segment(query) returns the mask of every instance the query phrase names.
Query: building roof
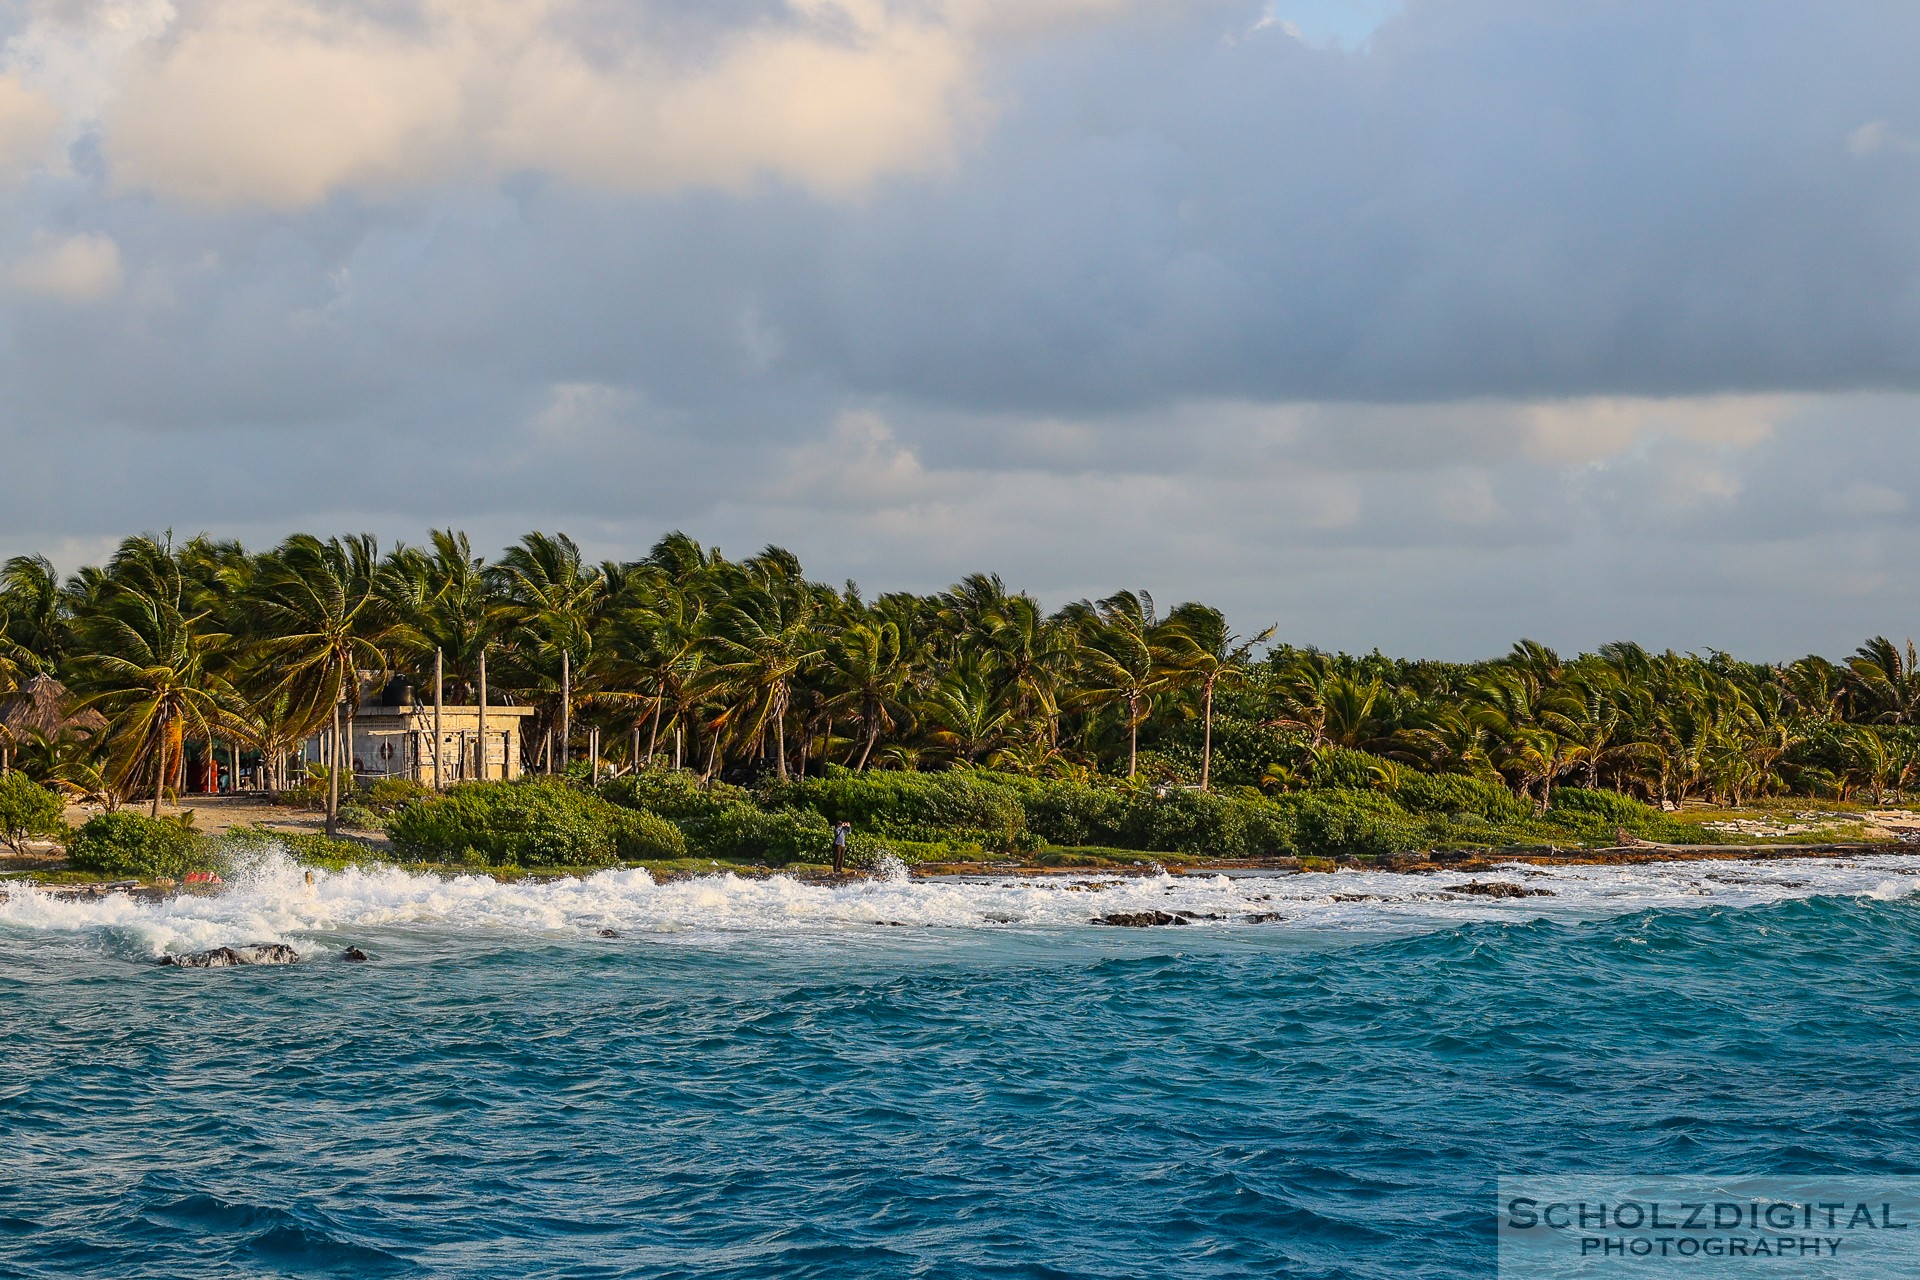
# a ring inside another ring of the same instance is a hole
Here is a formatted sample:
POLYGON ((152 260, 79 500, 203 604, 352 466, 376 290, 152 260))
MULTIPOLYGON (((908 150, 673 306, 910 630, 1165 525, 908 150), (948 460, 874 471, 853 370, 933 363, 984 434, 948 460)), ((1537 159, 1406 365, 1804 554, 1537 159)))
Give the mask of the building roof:
POLYGON ((0 699, 0 734, 17 742, 35 734, 55 739, 64 733, 87 735, 105 728, 108 722, 99 712, 89 708, 72 711, 67 689, 51 676, 41 674, 33 677, 17 691, 0 699))

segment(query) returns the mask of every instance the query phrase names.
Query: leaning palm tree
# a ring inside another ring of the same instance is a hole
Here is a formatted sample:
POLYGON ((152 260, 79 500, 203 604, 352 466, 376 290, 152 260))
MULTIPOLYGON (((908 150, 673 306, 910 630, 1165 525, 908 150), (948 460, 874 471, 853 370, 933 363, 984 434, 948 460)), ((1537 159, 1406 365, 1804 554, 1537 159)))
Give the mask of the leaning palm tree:
MULTIPOLYGON (((709 660, 699 685, 702 695, 712 699, 720 708, 711 725, 716 734, 729 734, 763 758, 767 738, 771 735, 777 776, 787 778, 786 719, 794 682, 825 654, 825 642, 813 626, 820 614, 820 598, 783 564, 769 561, 755 571, 753 579, 715 612, 707 636, 709 660)), ((716 736, 709 770, 717 768, 718 740, 716 736)))
POLYGON ((397 631, 389 596, 382 590, 378 546, 370 534, 322 541, 309 535, 295 535, 264 559, 257 573, 250 602, 256 622, 259 654, 280 674, 272 692, 286 695, 304 734, 328 726, 331 750, 325 825, 328 836, 336 834, 341 771, 351 768, 351 722, 359 700, 360 671, 383 674, 389 666, 387 648, 397 631), (347 720, 343 737, 342 706, 347 720))
POLYGON ((827 701, 829 711, 849 714, 864 729, 864 739, 854 770, 863 772, 882 733, 892 733, 904 711, 902 693, 914 671, 904 652, 899 629, 893 622, 855 622, 842 629, 826 647, 824 675, 830 690, 827 701))
POLYGON ((484 559, 474 555, 467 535, 451 530, 432 530, 429 549, 399 546, 389 556, 380 580, 397 625, 394 637, 397 648, 413 663, 415 671, 431 670, 433 654, 440 653, 445 675, 469 696, 476 686, 481 652, 497 636, 499 600, 488 577, 484 559))
POLYGON ((1867 641, 1847 663, 1860 696, 1859 717, 1875 723, 1900 725, 1920 723, 1920 653, 1911 639, 1902 649, 1884 636, 1867 641))
POLYGON ((1183 604, 1169 614, 1168 641, 1170 660, 1184 682, 1197 686, 1201 692, 1203 727, 1202 763, 1199 785, 1202 790, 1209 790, 1215 695, 1219 689, 1243 682, 1248 674, 1247 661, 1253 649, 1271 639, 1278 626, 1270 626, 1245 641, 1230 631, 1223 614, 1206 605, 1183 604))
POLYGON ((1017 727, 1013 709, 1004 697, 997 696, 994 684, 978 659, 968 658, 954 664, 942 673, 918 708, 920 717, 929 730, 929 740, 958 764, 971 765, 1013 743, 1017 727))
POLYGON ((165 792, 179 789, 187 735, 209 738, 232 723, 237 700, 229 684, 211 671, 209 658, 229 637, 207 628, 207 612, 191 613, 182 606, 187 587, 171 547, 146 537, 124 542, 109 569, 119 583, 100 608, 82 617, 74 638, 81 653, 72 663, 82 696, 75 710, 94 710, 107 717, 108 778, 113 791, 127 795, 139 775, 151 771, 151 814, 156 817, 165 792))
POLYGON ((499 678, 501 685, 539 708, 546 730, 558 730, 559 750, 547 763, 564 773, 570 754, 574 698, 596 691, 606 663, 594 666, 596 636, 612 584, 602 568, 587 564, 578 546, 568 536, 531 533, 505 552, 500 561, 487 572, 501 602, 497 617, 505 645, 499 678))
POLYGON ((1176 675, 1170 634, 1157 615, 1151 596, 1145 592, 1122 591, 1095 604, 1081 600, 1063 613, 1081 634, 1081 677, 1077 701, 1086 708, 1123 704, 1128 736, 1128 778, 1138 774, 1138 730, 1151 711, 1153 699, 1176 675))

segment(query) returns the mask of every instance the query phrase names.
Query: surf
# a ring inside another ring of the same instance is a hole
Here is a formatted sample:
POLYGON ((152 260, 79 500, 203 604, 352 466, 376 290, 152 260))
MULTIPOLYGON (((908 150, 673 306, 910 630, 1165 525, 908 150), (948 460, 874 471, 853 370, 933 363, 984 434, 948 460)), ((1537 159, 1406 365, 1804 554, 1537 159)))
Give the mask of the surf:
POLYGON ((142 959, 244 944, 332 945, 343 935, 393 928, 544 938, 640 936, 662 941, 725 934, 810 934, 889 928, 1053 932, 1149 920, 1187 930, 1246 933, 1298 930, 1356 934, 1429 931, 1477 922, 1600 918, 1649 909, 1757 905, 1819 895, 1903 899, 1920 887, 1920 857, 1559 867, 1512 866, 1474 874, 1418 875, 1356 870, 1317 874, 1175 874, 917 878, 896 861, 867 876, 829 882, 780 875, 753 878, 726 871, 662 881, 637 868, 541 881, 424 873, 395 866, 315 871, 272 849, 239 862, 220 891, 151 900, 118 893, 78 899, 15 883, 0 906, 0 931, 46 938, 109 938, 142 959), (1483 897, 1490 885, 1527 896, 1483 897))

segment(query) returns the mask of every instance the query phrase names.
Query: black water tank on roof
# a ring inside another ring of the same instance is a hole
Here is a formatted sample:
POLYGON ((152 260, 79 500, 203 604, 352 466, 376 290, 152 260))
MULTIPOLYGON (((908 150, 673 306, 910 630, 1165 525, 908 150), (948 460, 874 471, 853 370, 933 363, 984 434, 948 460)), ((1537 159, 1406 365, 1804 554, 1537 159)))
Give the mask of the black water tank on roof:
POLYGON ((414 702, 412 685, 404 677, 396 675, 389 680, 382 691, 381 705, 388 707, 410 707, 414 702))

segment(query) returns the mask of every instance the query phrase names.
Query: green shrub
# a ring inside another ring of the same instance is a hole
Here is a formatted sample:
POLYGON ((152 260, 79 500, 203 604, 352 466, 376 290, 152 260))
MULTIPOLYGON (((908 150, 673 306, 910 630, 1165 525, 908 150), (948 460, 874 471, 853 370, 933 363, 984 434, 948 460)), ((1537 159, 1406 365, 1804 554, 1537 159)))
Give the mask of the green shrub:
POLYGON ((1668 815, 1632 797, 1610 791, 1563 787, 1554 790, 1552 806, 1547 816, 1551 823, 1583 839, 1601 843, 1613 843, 1622 829, 1639 838, 1666 841, 1683 841, 1700 837, 1699 827, 1677 821, 1668 815))
POLYGON ((607 866, 625 857, 676 857, 685 854, 684 843, 659 820, 618 806, 558 779, 537 778, 505 782, 469 782, 400 809, 387 824, 397 852, 410 859, 496 866, 556 865, 607 866))
POLYGON ((1112 788, 1092 787, 1070 782, 1057 782, 1037 786, 1022 797, 1028 829, 1049 844, 1068 846, 1118 846, 1124 839, 1123 830, 1128 824, 1128 802, 1124 794, 1112 788))
POLYGON ((1305 735, 1298 731, 1267 726, 1254 719, 1222 714, 1216 717, 1213 729, 1213 750, 1210 781, 1215 787, 1254 786, 1258 784, 1268 764, 1276 761, 1296 764, 1306 755, 1305 735))
POLYGON ((18 772, 0 773, 0 842, 19 852, 27 839, 35 837, 62 837, 69 831, 64 819, 64 804, 60 797, 18 772))
POLYGON ((1420 829, 1408 813, 1387 796, 1371 791, 1346 790, 1311 790, 1286 796, 1280 803, 1292 811, 1298 847, 1310 855, 1337 857, 1372 858, 1410 850, 1420 845, 1420 829))
POLYGON ((405 805, 422 801, 434 795, 432 789, 410 778, 395 776, 378 779, 361 789, 357 798, 364 808, 382 816, 389 816, 405 805))
POLYGON ((320 865, 376 865, 384 862, 377 850, 362 842, 328 837, 318 832, 283 832, 250 825, 238 825, 225 831, 216 842, 224 852, 231 854, 262 852, 278 847, 296 862, 320 865))
POLYGON ((823 863, 831 859, 831 827, 824 817, 807 810, 765 811, 749 803, 735 801, 709 817, 688 823, 685 828, 690 851, 697 856, 740 861, 756 861, 778 866, 794 862, 823 863))
POLYGON ((1311 768, 1311 786, 1316 789, 1367 790, 1379 787, 1384 779, 1398 775, 1402 768, 1395 762, 1374 754, 1345 748, 1336 747, 1315 755, 1311 768))
POLYGON ((834 767, 826 776, 765 784, 756 792, 760 803, 770 810, 806 810, 830 822, 848 820, 860 832, 916 841, 938 841, 964 833, 995 849, 1012 849, 1026 828, 1026 812, 1009 777, 971 768, 939 773, 887 771, 854 772, 834 767))
POLYGON ((649 812, 616 809, 613 815, 615 850, 619 858, 626 861, 683 859, 688 853, 688 844, 680 828, 667 819, 649 812))
POLYGON ((212 865, 211 851, 203 840, 184 823, 171 819, 156 819, 128 811, 98 814, 83 825, 67 845, 68 862, 74 869, 102 874, 177 877, 212 865))
POLYGON ((337 821, 339 825, 361 831, 385 831, 386 819, 379 813, 363 804, 356 797, 342 800, 337 810, 337 821))
POLYGON ((1491 823, 1528 823, 1536 817, 1533 802, 1516 795, 1503 784, 1460 774, 1424 774, 1408 772, 1391 792, 1392 799, 1411 813, 1449 816, 1472 815, 1491 823))
POLYGON ((1263 799, 1178 787, 1137 793, 1127 798, 1124 819, 1117 846, 1135 849, 1227 857, 1242 856, 1272 856, 1290 851, 1292 826, 1283 810, 1263 799))
POLYGON ((748 796, 743 789, 719 782, 702 785, 694 773, 683 770, 647 770, 607 781, 598 788, 601 797, 624 808, 648 812, 677 823, 688 823, 711 818, 748 796))

